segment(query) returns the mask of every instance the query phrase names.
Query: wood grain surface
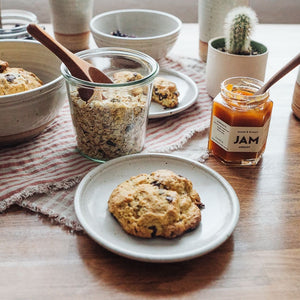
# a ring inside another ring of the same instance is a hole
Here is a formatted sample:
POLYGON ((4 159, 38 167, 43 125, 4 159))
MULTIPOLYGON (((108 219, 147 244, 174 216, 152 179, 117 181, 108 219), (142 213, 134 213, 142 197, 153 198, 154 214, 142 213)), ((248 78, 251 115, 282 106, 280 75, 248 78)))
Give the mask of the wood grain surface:
MULTIPOLYGON (((271 97, 274 102, 274 106, 267 146, 262 160, 258 166, 249 168, 226 167, 211 157, 204 163, 218 172, 228 180, 238 194, 241 209, 239 222, 232 236, 222 245, 214 251, 204 256, 186 262, 166 264, 156 264, 137 262, 120 257, 107 251, 85 235, 72 233, 63 227, 51 223, 48 218, 17 207, 12 207, 0 216, 0 299, 7 299, 300 299, 300 121, 292 115, 291 104, 297 72, 296 69, 271 88, 271 97)), ((300 51, 300 25, 259 25, 256 31, 256 39, 266 44, 270 50, 266 80, 300 51)), ((198 58, 198 24, 184 24, 180 38, 172 53, 198 58)), ((198 134, 193 139, 202 138, 198 134)))

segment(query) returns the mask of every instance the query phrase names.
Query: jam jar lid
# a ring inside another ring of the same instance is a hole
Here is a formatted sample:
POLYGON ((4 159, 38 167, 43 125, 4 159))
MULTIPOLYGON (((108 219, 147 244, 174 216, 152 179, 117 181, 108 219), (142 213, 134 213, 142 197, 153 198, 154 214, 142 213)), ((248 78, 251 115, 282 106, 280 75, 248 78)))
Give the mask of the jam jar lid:
POLYGON ((28 33, 26 28, 29 23, 38 23, 37 17, 34 13, 23 10, 7 9, 1 11, 1 21, 2 25, 0 29, 0 39, 25 39, 31 37, 28 33))

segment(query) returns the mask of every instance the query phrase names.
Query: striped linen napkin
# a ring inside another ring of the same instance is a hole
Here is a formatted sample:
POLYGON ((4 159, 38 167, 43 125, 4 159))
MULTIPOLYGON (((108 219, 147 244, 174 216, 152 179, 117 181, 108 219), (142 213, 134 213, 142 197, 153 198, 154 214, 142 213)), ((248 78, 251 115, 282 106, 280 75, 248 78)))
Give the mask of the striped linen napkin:
MULTIPOLYGON (((76 142, 67 101, 59 115, 55 120, 42 134, 31 141, 14 147, 0 149, 0 212, 5 211, 9 206, 16 204, 48 216, 59 223, 66 225, 74 230, 83 230, 76 218, 73 206, 74 193, 77 185, 87 172, 99 164, 89 160, 80 155, 76 149, 76 142)), ((203 132, 209 127, 211 106, 211 100, 205 89, 205 64, 197 60, 184 57, 168 58, 159 63, 161 67, 182 72, 194 80, 198 87, 199 93, 198 99, 192 107, 176 115, 159 119, 149 120, 145 145, 143 152, 168 152, 181 149, 194 134, 203 132)), ((205 159, 206 149, 199 150, 199 158, 205 159)))

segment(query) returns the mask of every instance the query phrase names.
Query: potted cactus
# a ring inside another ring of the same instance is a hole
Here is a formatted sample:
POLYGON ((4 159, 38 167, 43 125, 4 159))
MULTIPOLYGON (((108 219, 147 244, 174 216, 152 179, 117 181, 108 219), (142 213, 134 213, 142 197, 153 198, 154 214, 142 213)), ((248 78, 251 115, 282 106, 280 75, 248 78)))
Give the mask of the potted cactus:
POLYGON ((238 76, 243 76, 255 78, 264 81, 267 59, 268 55, 268 51, 266 46, 251 39, 257 20, 255 12, 249 7, 237 7, 230 11, 225 18, 224 31, 224 36, 211 39, 208 44, 208 51, 206 75, 206 86, 208 94, 212 97, 214 97, 219 93, 221 82, 228 78, 238 76))

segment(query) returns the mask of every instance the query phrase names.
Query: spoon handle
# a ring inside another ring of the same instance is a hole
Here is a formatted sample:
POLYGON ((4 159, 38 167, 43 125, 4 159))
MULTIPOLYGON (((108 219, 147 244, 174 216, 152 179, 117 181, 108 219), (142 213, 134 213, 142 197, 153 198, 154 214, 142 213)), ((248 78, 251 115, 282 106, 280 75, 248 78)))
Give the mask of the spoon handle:
POLYGON ((27 29, 28 33, 32 35, 36 39, 56 55, 67 67, 72 75, 83 80, 92 81, 90 77, 86 73, 81 70, 81 66, 78 61, 78 57, 58 42, 53 38, 44 30, 36 24, 28 24, 27 29))
POLYGON ((258 94, 262 94, 265 92, 274 84, 279 80, 293 69, 300 64, 300 53, 297 55, 289 62, 275 74, 257 91, 255 92, 256 96, 258 94))

